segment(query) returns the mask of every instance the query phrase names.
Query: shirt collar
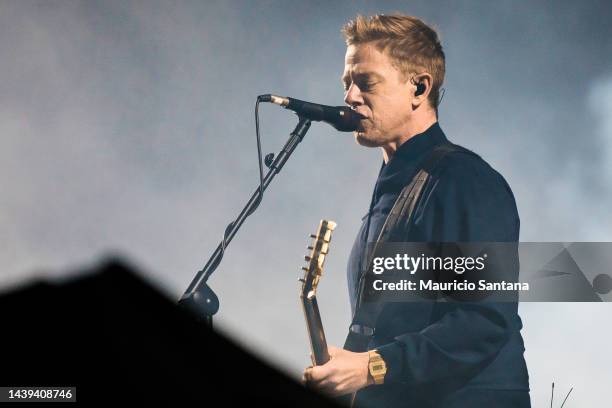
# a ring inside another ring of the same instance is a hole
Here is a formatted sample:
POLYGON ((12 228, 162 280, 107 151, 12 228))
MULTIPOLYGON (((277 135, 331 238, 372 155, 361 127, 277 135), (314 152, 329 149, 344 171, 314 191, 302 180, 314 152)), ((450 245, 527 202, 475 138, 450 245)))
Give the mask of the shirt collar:
POLYGON ((448 141, 438 123, 436 122, 425 131, 410 138, 400 146, 386 164, 383 162, 376 185, 375 200, 377 200, 382 194, 390 192, 399 192, 403 187, 409 183, 412 178, 416 168, 425 157, 433 148, 448 141))

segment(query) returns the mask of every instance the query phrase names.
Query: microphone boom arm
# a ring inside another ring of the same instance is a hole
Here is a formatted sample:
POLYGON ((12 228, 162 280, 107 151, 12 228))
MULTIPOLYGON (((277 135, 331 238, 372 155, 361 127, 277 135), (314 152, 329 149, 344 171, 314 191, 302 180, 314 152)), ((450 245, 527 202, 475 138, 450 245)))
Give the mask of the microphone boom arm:
MULTIPOLYGON (((218 298, 206 283, 221 261, 225 250, 245 220, 255 209, 259 203, 260 197, 260 190, 259 185, 245 206, 236 219, 228 225, 224 238, 219 244, 203 268, 197 273, 179 301, 179 305, 191 309, 212 327, 212 317, 217 311, 219 307, 218 298)), ((263 181, 263 190, 265 190, 274 178, 281 170, 297 146, 303 139, 311 125, 311 119, 299 116, 299 121, 288 140, 271 165, 263 181)))

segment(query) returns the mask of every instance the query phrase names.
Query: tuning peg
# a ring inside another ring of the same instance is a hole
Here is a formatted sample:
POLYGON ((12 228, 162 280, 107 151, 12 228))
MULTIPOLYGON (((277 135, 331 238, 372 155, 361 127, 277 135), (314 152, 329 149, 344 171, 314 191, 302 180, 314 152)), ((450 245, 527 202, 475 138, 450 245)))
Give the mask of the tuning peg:
POLYGON ((308 246, 307 248, 308 250, 312 250, 315 248, 312 246, 308 246))
POLYGON ((311 261, 311 257, 307 255, 305 256, 304 257, 304 258, 306 262, 310 262, 311 261))
POLYGON ((304 283, 305 283, 305 279, 301 278, 299 278, 298 281, 304 283))
POLYGON ((310 234, 310 238, 315 239, 318 237, 314 234, 310 234))
POLYGON ((306 272, 309 272, 309 268, 307 267, 302 267, 301 269, 306 272))

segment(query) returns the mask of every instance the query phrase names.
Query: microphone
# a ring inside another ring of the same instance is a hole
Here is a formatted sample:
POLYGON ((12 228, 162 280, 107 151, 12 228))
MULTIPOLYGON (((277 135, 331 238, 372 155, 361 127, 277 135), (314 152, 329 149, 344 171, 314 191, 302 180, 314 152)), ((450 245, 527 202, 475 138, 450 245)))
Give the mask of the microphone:
POLYGON ((267 94, 258 96, 258 100, 262 102, 270 102, 284 107, 295 112, 301 117, 309 119, 313 121, 323 121, 333 126, 336 130, 344 132, 351 132, 358 128, 361 116, 348 107, 344 106, 330 106, 312 103, 292 98, 267 94))

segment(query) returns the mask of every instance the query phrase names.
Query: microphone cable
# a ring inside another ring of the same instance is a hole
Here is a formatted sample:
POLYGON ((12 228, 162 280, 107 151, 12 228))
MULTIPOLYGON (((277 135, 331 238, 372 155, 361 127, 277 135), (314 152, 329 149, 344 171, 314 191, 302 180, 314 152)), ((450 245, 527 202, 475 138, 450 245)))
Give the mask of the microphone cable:
MULTIPOLYGON (((259 104, 262 98, 258 97, 255 106, 255 120, 258 166, 259 164, 259 181, 260 179, 259 192, 256 201, 249 212, 245 215, 245 219, 253 213, 258 207, 262 201, 264 190, 264 186, 263 165, 260 133, 259 104)), ((229 233, 235 224, 237 220, 233 220, 227 225, 224 231, 221 243, 221 251, 215 263, 210 268, 207 274, 202 278, 205 283, 214 270, 216 270, 222 259, 226 248, 228 244, 229 233)))

